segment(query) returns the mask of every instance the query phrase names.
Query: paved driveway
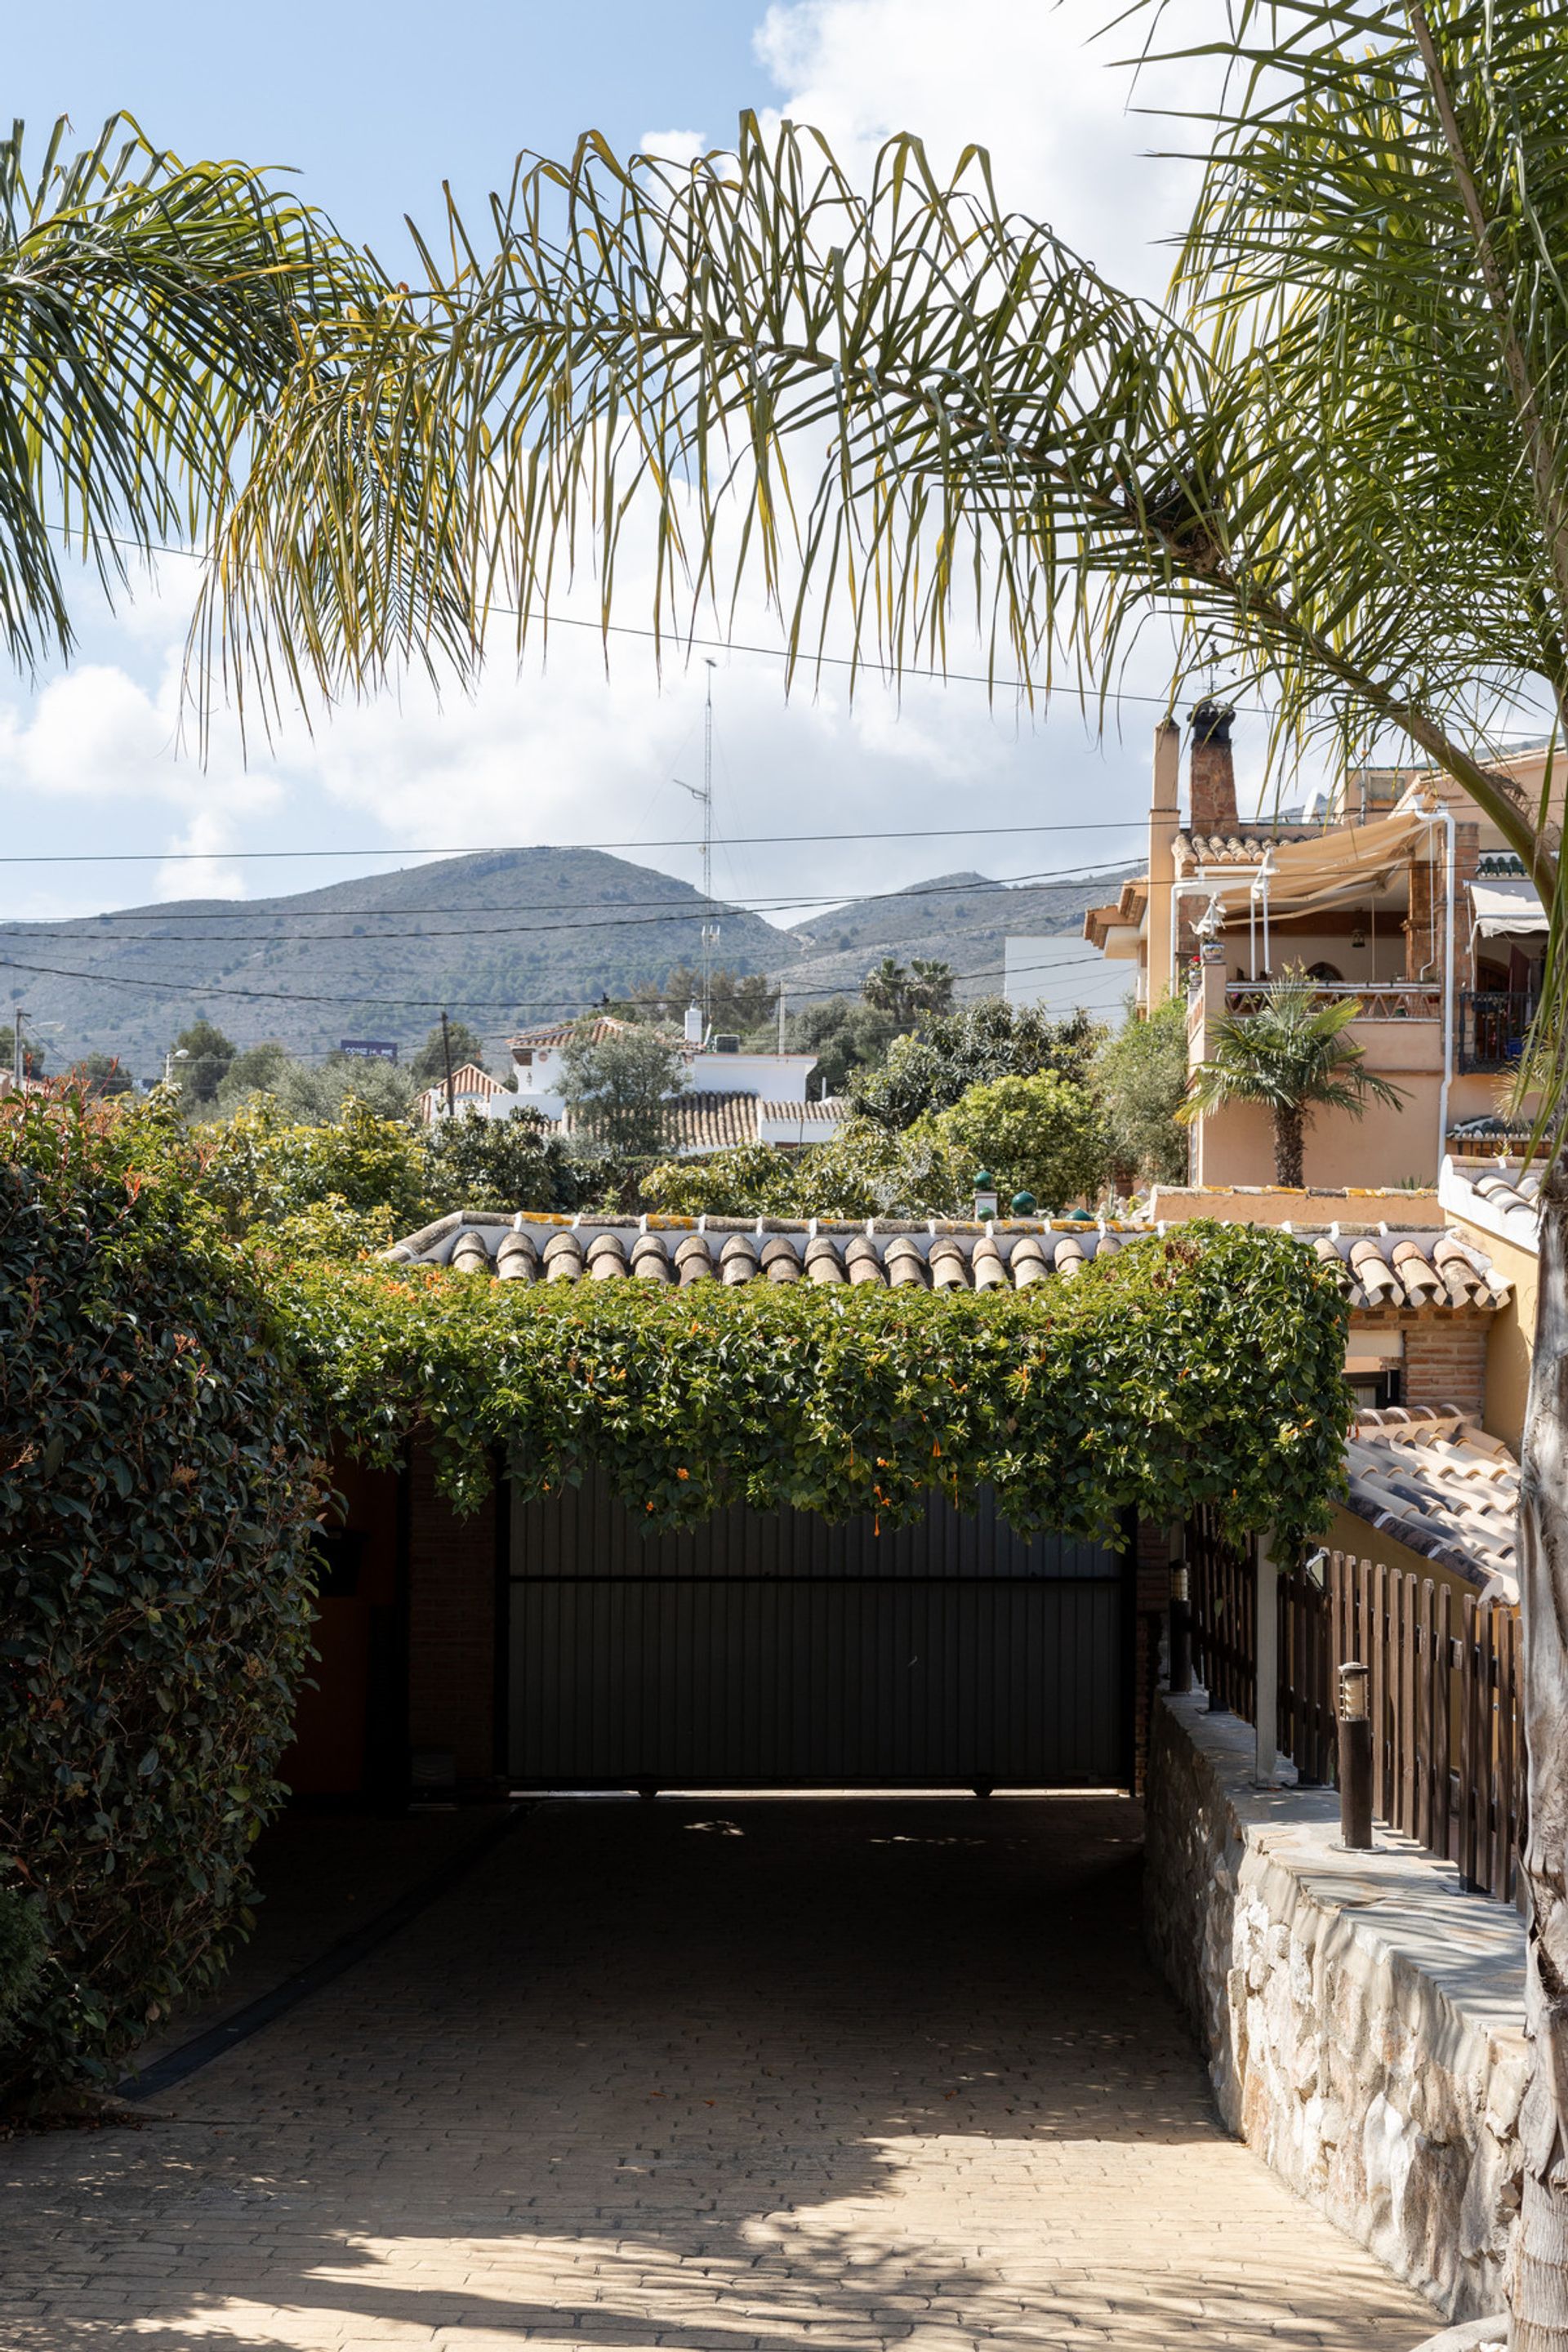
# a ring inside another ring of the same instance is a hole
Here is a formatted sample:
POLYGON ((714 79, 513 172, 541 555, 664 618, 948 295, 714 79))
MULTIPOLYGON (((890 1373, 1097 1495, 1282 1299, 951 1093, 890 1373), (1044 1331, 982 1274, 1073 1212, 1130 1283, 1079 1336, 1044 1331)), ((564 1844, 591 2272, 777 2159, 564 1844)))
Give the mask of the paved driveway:
POLYGON ((348 1976, 165 2095, 143 2128, 23 2141, 0 2150, 6 2352, 420 2346, 440 2352, 492 2352, 517 2343, 719 2352, 747 2347, 1113 2347, 1327 2346, 1403 2352, 1432 2324, 1422 2305, 1218 2131, 1184 2031, 1142 1956, 1136 1916, 1135 1813, 1122 1801, 791 1801, 547 1804, 444 1899, 348 1976))

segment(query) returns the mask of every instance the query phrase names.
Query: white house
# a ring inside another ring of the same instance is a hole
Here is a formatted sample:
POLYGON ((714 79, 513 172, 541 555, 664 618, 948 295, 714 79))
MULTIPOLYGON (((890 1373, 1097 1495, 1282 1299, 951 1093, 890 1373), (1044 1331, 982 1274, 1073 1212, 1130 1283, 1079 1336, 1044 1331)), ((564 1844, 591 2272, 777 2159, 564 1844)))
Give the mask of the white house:
MULTIPOLYGON (((679 1157, 695 1156, 750 1141, 795 1149, 829 1140, 845 1114, 837 1098, 808 1099, 808 1082, 816 1064, 816 1055, 741 1052, 738 1039, 721 1034, 704 1041, 701 1015, 692 1008, 680 1045, 688 1083, 670 1101, 671 1146, 679 1157)), ((504 1119, 516 1106, 527 1107, 552 1123, 564 1122, 563 1059, 567 1047, 584 1033, 595 1043, 627 1032, 635 1025, 606 1015, 596 1019, 586 1032, 576 1023, 542 1024, 519 1032, 510 1042, 516 1092, 470 1065, 454 1076, 455 1108, 504 1119)), ((440 1083, 420 1097, 420 1115, 428 1120, 447 1115, 446 1087, 440 1083)))

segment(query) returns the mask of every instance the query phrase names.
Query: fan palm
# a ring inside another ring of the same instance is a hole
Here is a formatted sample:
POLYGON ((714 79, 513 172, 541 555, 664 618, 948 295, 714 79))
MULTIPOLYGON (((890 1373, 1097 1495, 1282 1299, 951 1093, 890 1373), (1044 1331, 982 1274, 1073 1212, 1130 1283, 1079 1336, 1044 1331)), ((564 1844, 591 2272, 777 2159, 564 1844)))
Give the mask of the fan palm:
POLYGON ((447 306, 412 299, 313 211, 239 163, 183 164, 152 146, 128 118, 114 118, 89 149, 68 153, 63 121, 30 168, 21 125, 0 146, 0 630, 14 662, 27 670, 74 644, 66 561, 85 560, 111 596, 127 582, 130 566, 173 541, 204 556, 204 585, 189 675, 204 717, 226 677, 241 699, 258 691, 266 715, 304 690, 353 691, 412 658, 442 671, 472 663, 480 625, 474 596, 479 445, 467 416, 447 306))
MULTIPOLYGON (((485 591, 503 589, 526 632, 575 553, 595 554, 605 619, 624 593, 623 543, 647 522, 656 632, 679 630, 703 598, 725 611, 753 576, 780 606, 792 669, 840 636, 867 662, 944 661, 954 620, 981 632, 995 677, 1048 690, 1061 667, 1103 704, 1145 619, 1175 620, 1176 677, 1259 681, 1272 698, 1281 758, 1321 735, 1347 754, 1397 731, 1459 784, 1522 859, 1554 919, 1531 1076, 1554 1146, 1568 1101, 1568 910, 1562 897, 1558 795, 1532 803, 1492 767, 1489 734, 1523 705, 1568 720, 1568 0, 1237 0, 1206 53, 1227 73, 1217 105, 1199 121, 1204 189, 1167 304, 1144 303, 1110 283, 1043 225, 1005 211, 979 152, 941 177, 917 139, 893 140, 858 190, 815 132, 742 121, 737 151, 685 166, 620 163, 595 136, 564 163, 526 162, 498 213, 500 251, 464 284, 470 390, 492 435, 500 497, 485 591)), ((1528 2352, 1568 2352, 1568 1167, 1557 1154, 1543 1190, 1541 1311, 1524 1462, 1521 1549, 1529 1764, 1530 2021, 1536 2045, 1513 2330, 1528 2352)), ((1149 15, 1148 47, 1160 44, 1160 0, 1130 0, 1121 18, 1149 15)))
POLYGON ((1283 1187, 1302 1187, 1305 1127, 1317 1108, 1341 1109, 1360 1119, 1370 1101, 1398 1108, 1405 1098, 1405 1090, 1367 1069, 1363 1048, 1346 1033, 1363 1008, 1355 999, 1324 999, 1317 983, 1301 971, 1287 970, 1268 982, 1256 1008, 1242 1016, 1226 1015, 1216 1025, 1214 1054, 1192 1072, 1186 1097, 1177 1115, 1184 1123, 1235 1104, 1256 1104, 1268 1110, 1273 1122, 1276 1181, 1283 1187))

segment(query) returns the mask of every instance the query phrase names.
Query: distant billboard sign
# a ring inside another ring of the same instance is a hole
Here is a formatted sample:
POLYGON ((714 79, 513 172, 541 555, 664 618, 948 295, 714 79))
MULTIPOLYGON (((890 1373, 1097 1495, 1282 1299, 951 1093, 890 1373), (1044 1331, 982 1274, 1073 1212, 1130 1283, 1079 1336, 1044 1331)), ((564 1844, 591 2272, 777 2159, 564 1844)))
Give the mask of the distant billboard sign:
POLYGON ((395 1042, 366 1039, 347 1039, 340 1041, 340 1051, 345 1055, 366 1058, 374 1058, 396 1063, 398 1056, 398 1046, 395 1042))

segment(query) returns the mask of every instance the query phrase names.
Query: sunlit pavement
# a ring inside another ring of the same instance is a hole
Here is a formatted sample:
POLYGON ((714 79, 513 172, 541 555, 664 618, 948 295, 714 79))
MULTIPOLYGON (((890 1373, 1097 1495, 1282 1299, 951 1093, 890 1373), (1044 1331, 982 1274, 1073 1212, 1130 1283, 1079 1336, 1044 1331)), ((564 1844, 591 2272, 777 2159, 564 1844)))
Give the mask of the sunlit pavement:
POLYGON ((479 2352, 520 2343, 699 2352, 744 2347, 1204 2347, 1316 2345, 1403 2352, 1435 2324, 1426 2307, 1218 2130, 1189 2035, 1142 1954, 1137 1920, 1136 1810, 1120 1799, 824 1800, 550 1802, 418 1918, 346 1975, 157 2100, 144 2126, 5 2146, 0 2345, 29 2352, 92 2346, 417 2347, 479 2352))

